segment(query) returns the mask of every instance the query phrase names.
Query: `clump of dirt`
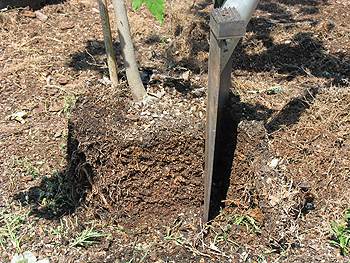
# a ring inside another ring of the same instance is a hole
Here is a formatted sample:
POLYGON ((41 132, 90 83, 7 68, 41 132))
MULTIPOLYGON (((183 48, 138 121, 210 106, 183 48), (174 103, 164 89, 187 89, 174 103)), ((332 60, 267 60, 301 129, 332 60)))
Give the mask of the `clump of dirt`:
POLYGON ((159 91, 159 98, 154 97, 144 102, 134 103, 127 97, 114 95, 104 99, 104 104, 99 104, 100 95, 97 88, 77 102, 78 106, 72 115, 69 122, 68 157, 68 167, 67 179, 71 188, 72 198, 77 205, 84 204, 94 211, 94 216, 109 221, 113 221, 134 227, 139 227, 146 223, 150 225, 158 221, 165 222, 171 222, 180 214, 200 214, 203 196, 203 151, 204 147, 203 134, 204 121, 203 106, 204 102, 203 97, 195 97, 194 93, 183 94, 170 87, 159 91), (168 94, 173 89, 174 95, 168 94))

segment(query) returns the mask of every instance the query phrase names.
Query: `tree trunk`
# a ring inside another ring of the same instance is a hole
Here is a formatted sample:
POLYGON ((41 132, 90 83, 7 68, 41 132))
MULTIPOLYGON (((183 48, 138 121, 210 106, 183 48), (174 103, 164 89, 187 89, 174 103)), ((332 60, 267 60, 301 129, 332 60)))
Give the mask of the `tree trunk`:
POLYGON ((120 43, 125 66, 127 79, 131 90, 132 96, 134 100, 139 101, 143 99, 147 94, 145 89, 141 80, 140 74, 138 70, 134 49, 132 42, 129 24, 126 8, 124 0, 112 0, 115 14, 120 43))
POLYGON ((108 13, 107 5, 107 1, 105 0, 98 0, 103 31, 105 46, 107 57, 107 61, 110 77, 112 83, 117 84, 118 83, 118 79, 116 61, 113 47, 112 40, 110 24, 108 13))

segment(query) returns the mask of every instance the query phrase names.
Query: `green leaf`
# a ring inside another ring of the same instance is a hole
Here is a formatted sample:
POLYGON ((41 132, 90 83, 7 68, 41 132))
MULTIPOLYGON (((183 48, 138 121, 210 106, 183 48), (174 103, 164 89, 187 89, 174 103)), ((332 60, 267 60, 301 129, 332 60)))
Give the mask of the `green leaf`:
POLYGON ((337 232, 330 228, 327 228, 327 230, 331 232, 335 235, 337 235, 337 232))
POLYGON ((329 240, 329 243, 336 244, 334 245, 339 245, 339 242, 333 241, 334 240, 329 240))
POLYGON ((143 4, 144 0, 133 0, 132 5, 134 8, 135 13, 137 9, 143 4))
POLYGON ((164 0, 133 0, 133 4, 134 10, 135 10, 141 6, 144 1, 146 5, 146 6, 155 17, 156 19, 160 21, 163 26, 164 15, 165 11, 165 7, 164 0))
POLYGON ((338 227, 334 221, 332 219, 331 223, 337 231, 338 227))
POLYGON ((147 7, 156 18, 157 19, 163 24, 164 15, 165 11, 165 7, 164 0, 145 0, 145 3, 147 7))

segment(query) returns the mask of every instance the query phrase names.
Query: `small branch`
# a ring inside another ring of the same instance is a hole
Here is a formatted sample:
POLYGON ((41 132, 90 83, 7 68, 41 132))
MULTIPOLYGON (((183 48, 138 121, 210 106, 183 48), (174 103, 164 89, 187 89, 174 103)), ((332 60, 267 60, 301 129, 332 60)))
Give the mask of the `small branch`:
POLYGON ((45 39, 54 41, 59 42, 64 42, 55 38, 45 37, 40 36, 36 36, 27 41, 21 44, 20 47, 22 47, 28 44, 37 40, 38 39, 45 39))
POLYGON ((79 94, 75 92, 70 90, 67 90, 59 86, 55 85, 45 85, 44 88, 56 88, 61 90, 67 93, 71 93, 75 95, 77 95, 79 94))

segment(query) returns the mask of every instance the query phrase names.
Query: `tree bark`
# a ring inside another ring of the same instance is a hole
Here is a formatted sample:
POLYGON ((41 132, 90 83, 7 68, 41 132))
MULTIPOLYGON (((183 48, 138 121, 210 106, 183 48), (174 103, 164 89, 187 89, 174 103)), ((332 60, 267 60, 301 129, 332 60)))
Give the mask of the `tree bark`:
POLYGON ((111 31, 109 17, 108 15, 107 2, 106 0, 98 0, 99 4, 100 13, 103 32, 104 38, 105 46, 107 57, 107 61, 109 72, 110 78, 112 82, 112 83, 117 84, 118 82, 117 68, 115 56, 112 41, 111 31))
POLYGON ((126 8, 124 0, 112 0, 114 8, 120 43, 125 66, 127 79, 131 90, 132 96, 135 101, 139 101, 143 99, 147 94, 142 82, 138 69, 135 55, 134 48, 132 42, 129 24, 126 8))

